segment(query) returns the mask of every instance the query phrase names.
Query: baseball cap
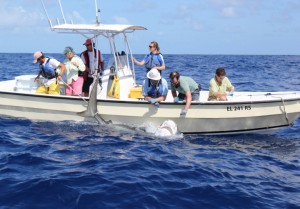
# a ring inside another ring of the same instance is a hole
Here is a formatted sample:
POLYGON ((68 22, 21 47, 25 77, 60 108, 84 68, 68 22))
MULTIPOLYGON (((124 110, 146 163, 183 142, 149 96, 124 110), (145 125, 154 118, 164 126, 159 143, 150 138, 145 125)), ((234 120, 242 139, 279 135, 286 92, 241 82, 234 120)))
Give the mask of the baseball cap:
POLYGON ((40 51, 36 51, 38 52, 35 52, 33 56, 34 58, 33 63, 37 63, 37 61, 42 55, 43 57, 43 53, 40 51))
POLYGON ((66 46, 63 52, 63 54, 66 54, 70 52, 74 53, 74 49, 72 47, 68 46, 67 48, 66 46))
POLYGON ((93 43, 91 39, 87 39, 83 45, 89 45, 93 43))

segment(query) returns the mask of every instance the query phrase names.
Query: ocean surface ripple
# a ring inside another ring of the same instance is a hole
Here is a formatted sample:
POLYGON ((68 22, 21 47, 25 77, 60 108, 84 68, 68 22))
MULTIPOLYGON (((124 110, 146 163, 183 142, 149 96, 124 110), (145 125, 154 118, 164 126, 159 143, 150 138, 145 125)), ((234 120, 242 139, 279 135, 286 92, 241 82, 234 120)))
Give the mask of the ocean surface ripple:
MULTIPOLYGON (((154 136, 137 127, 131 128, 109 125, 100 126, 93 123, 62 122, 56 123, 35 121, 19 118, 0 117, 0 209, 13 208, 118 208, 190 208, 300 208, 300 120, 295 121, 294 125, 272 133, 217 136, 183 135, 172 139, 154 136)), ((265 56, 202 55, 164 55, 168 68, 163 74, 166 79, 172 70, 177 70, 183 74, 189 75, 202 84, 203 89, 208 89, 208 83, 217 67, 224 66, 232 82, 238 90, 249 91, 289 91, 300 90, 299 79, 300 56, 265 56)), ((38 67, 32 64, 32 54, 0 54, 0 80, 10 79, 22 74, 37 74, 38 67), (18 59, 17 63, 11 61, 18 59)), ((137 77, 140 82, 145 73, 143 68, 137 68, 137 77)), ((59 54, 50 54, 61 61, 63 56, 59 54)), ((138 59, 142 59, 144 55, 137 55, 138 59)))

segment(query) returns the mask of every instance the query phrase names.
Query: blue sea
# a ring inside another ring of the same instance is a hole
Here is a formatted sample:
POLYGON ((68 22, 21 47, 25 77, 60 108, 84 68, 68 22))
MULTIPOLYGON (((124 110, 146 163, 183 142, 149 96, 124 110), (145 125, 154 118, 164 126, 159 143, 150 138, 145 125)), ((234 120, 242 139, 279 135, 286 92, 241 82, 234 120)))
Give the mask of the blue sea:
MULTIPOLYGON (((173 138, 156 137, 146 132, 133 130, 111 125, 98 125, 94 123, 62 122, 57 123, 33 121, 21 118, 0 117, 0 209, 68 208, 93 209, 97 208, 144 209, 168 208, 177 209, 222 208, 226 209, 257 208, 269 208, 291 209, 300 208, 300 120, 295 121, 294 125, 268 134, 248 134, 216 136, 186 135, 173 138)), ((192 77, 202 85, 203 89, 207 89, 210 78, 214 76, 215 69, 221 66, 225 67, 227 74, 237 91, 300 91, 300 56, 232 55, 164 55, 167 68, 163 75, 168 80, 169 73, 174 70, 192 77)), ((16 76, 24 74, 36 74, 39 66, 32 64, 33 54, 1 54, 0 56, 0 80, 12 79, 16 76)), ((136 66, 137 79, 140 84, 145 74, 144 69, 136 66)), ((62 61, 64 57, 60 54, 47 54, 62 61)), ((140 61, 144 55, 136 55, 140 61)), ((104 59, 108 60, 107 54, 104 59)))

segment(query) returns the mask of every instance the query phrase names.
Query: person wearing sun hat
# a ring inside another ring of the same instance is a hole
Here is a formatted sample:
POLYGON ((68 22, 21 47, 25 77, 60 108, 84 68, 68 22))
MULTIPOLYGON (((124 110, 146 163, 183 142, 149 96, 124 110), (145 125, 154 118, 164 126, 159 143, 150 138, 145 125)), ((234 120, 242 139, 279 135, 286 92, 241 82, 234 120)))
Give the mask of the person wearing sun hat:
POLYGON ((161 76, 159 72, 156 68, 152 68, 147 74, 147 78, 143 81, 142 92, 145 99, 145 100, 154 105, 158 107, 161 101, 165 101, 166 98, 168 93, 168 85, 167 81, 163 78, 161 76))
POLYGON ((64 73, 66 69, 64 64, 61 63, 57 60, 53 58, 46 57, 41 51, 36 51, 33 56, 34 58, 33 63, 38 63, 39 65, 39 72, 36 78, 35 77, 35 81, 39 80, 41 75, 45 79, 41 80, 40 79, 41 85, 37 88, 36 93, 47 94, 59 95, 60 93, 60 86, 58 81, 57 83, 57 80, 61 80, 64 73))
POLYGON ((64 62, 67 71, 66 75, 67 79, 66 94, 68 96, 78 96, 82 94, 83 78, 82 76, 79 76, 79 73, 85 71, 85 66, 83 62, 79 56, 77 56, 73 48, 69 46, 64 49, 63 53, 66 57, 66 58, 64 62))

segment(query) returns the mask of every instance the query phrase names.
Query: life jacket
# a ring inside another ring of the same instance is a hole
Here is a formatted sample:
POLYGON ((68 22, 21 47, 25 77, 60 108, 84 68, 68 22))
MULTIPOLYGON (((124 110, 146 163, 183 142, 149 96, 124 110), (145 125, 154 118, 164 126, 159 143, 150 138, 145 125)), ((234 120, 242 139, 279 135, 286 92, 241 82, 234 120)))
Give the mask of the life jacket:
POLYGON ((52 79, 56 77, 56 68, 54 68, 50 65, 49 60, 50 62, 50 58, 48 58, 48 59, 45 64, 46 65, 41 64, 39 65, 41 73, 43 77, 48 79, 52 79))
MULTIPOLYGON (((152 54, 148 54, 146 59, 148 60, 145 62, 145 66, 147 70, 147 72, 151 70, 153 67, 160 66, 163 64, 160 58, 161 53, 154 54, 150 53, 152 54)), ((162 72, 160 71, 159 71, 160 73, 162 72)))
MULTIPOLYGON (((88 50, 84 50, 86 51, 82 52, 83 58, 84 56, 86 66, 89 68, 90 68, 90 60, 88 54, 88 50)), ((99 70, 101 69, 100 66, 102 60, 101 59, 101 53, 99 49, 98 51, 98 64, 97 69, 99 70)), ((88 72, 86 71, 80 72, 82 71, 78 71, 78 76, 83 76, 85 80, 88 76, 88 72)), ((96 49, 94 47, 94 55, 95 59, 97 55, 96 53, 96 49)))
POLYGON ((147 78, 148 82, 148 86, 149 88, 150 86, 150 90, 148 87, 148 92, 147 93, 149 97, 156 98, 160 97, 161 95, 159 91, 161 83, 162 83, 161 78, 160 81, 156 84, 158 85, 154 86, 152 85, 150 80, 148 79, 147 78))

